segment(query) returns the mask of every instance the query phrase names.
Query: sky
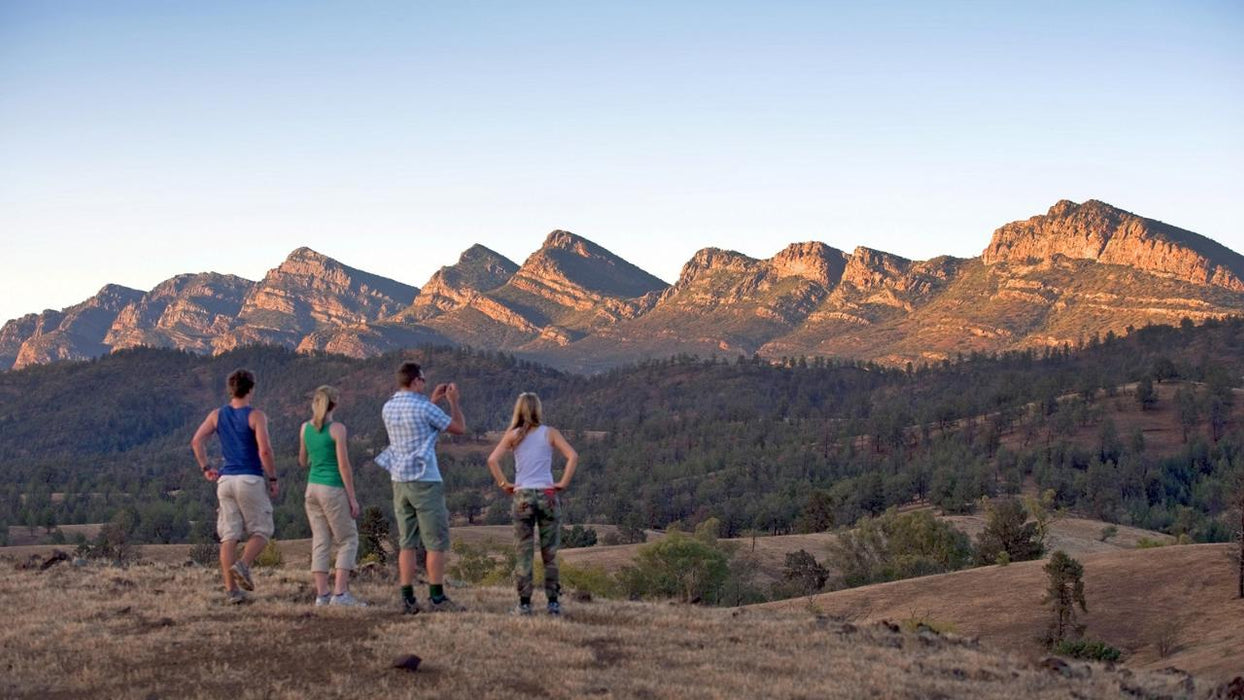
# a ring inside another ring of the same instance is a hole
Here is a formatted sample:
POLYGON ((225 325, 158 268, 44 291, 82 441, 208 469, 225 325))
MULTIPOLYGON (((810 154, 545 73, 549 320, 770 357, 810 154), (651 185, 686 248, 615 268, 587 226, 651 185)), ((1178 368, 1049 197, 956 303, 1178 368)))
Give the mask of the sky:
POLYGON ((227 2, 0 0, 0 320, 81 302, 109 282, 146 290, 177 273, 214 271, 258 279, 303 245, 353 266, 417 286, 477 242, 521 263, 554 228, 576 232, 671 283, 696 251, 710 245, 768 258, 791 242, 817 240, 848 251, 862 245, 915 259, 979 255, 998 226, 1045 212, 1055 201, 1096 199, 1191 230, 1244 253, 1244 5, 1237 0, 1194 2, 669 2, 478 2, 227 2))

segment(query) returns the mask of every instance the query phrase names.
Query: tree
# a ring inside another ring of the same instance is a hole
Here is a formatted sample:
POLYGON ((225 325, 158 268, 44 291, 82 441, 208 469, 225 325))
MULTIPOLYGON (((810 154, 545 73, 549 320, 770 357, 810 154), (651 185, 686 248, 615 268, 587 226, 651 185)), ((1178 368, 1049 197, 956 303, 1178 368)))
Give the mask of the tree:
POLYGON ((808 497, 796 522, 796 528, 803 533, 812 533, 825 532, 834 526, 834 512, 835 504, 830 492, 820 489, 815 489, 808 497))
POLYGON ((947 523, 937 519, 928 510, 900 513, 892 509, 879 517, 860 519, 855 529, 842 533, 831 547, 830 559, 833 567, 838 570, 846 587, 853 587, 877 582, 897 580, 961 569, 968 565, 972 559, 970 539, 947 523))
POLYGON ((1022 502, 1012 497, 986 502, 986 526, 977 538, 976 555, 978 563, 986 565, 996 563, 1001 555, 1006 554, 1006 561, 1026 561, 1040 558, 1043 551, 1042 537, 1038 522, 1028 522, 1029 515, 1022 502))
POLYGON ((1179 418, 1182 429, 1182 441, 1187 444, 1189 432, 1197 426, 1201 418, 1201 406, 1195 391, 1190 385, 1184 385, 1177 390, 1176 397, 1179 418))
POLYGON ((1071 637, 1081 637, 1085 625, 1076 623, 1076 605, 1087 614, 1087 608, 1084 593, 1083 566, 1076 560, 1061 550, 1056 550, 1043 568, 1048 578, 1048 586, 1043 603, 1050 606, 1052 614, 1045 641, 1051 647, 1071 637))
POLYGON ((805 550, 801 549, 786 554, 783 572, 783 579, 794 588, 799 595, 808 595, 820 591, 824 586, 829 576, 828 570, 823 566, 810 554, 805 550))
POLYGON ((1143 412, 1152 408, 1157 403, 1157 397, 1151 377, 1146 376, 1141 378, 1137 385, 1135 395, 1138 403, 1143 412))
POLYGON ((372 556, 382 565, 388 563, 389 555, 384 546, 390 535, 390 524, 382 509, 377 506, 369 506, 364 509, 358 527, 360 539, 359 558, 361 559, 372 556))
POLYGON ((561 547, 567 549, 589 547, 596 545, 597 541, 597 531, 593 528, 585 528, 582 524, 577 524, 570 528, 561 527, 561 547))

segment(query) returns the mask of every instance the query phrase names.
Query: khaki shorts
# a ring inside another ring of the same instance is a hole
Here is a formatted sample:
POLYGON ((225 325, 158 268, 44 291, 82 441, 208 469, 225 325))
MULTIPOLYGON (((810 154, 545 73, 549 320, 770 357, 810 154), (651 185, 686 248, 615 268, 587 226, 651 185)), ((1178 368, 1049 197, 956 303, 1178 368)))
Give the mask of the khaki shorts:
POLYGON ((443 482, 412 481, 408 482, 393 482, 394 510, 398 522, 400 548, 414 550, 420 539, 427 551, 444 552, 450 549, 448 513, 445 501, 443 482))
POLYGON ((274 532, 273 509, 267 490, 264 477, 247 475, 220 476, 217 481, 218 510, 217 531, 221 541, 242 541, 251 536, 258 535, 270 540, 274 532))

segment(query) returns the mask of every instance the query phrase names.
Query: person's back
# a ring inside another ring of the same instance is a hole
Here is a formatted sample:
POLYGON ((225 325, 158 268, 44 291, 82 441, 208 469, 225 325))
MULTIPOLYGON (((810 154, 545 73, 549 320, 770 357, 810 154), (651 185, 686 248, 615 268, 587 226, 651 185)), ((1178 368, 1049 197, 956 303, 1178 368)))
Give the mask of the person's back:
POLYGON ((240 475, 263 476, 263 471, 256 434, 250 423, 250 417, 253 410, 252 406, 235 407, 227 404, 218 409, 216 431, 220 440, 223 463, 220 476, 233 476, 240 475))
POLYGON ((550 442, 547 426, 540 425, 529 432, 513 450, 515 461, 515 473, 514 488, 519 489, 550 489, 554 484, 552 469, 553 448, 550 442))
POLYGON ((331 433, 332 420, 325 422, 322 427, 317 429, 309 420, 304 426, 302 435, 308 455, 310 466, 307 483, 318 484, 339 488, 345 488, 337 457, 337 443, 331 433))

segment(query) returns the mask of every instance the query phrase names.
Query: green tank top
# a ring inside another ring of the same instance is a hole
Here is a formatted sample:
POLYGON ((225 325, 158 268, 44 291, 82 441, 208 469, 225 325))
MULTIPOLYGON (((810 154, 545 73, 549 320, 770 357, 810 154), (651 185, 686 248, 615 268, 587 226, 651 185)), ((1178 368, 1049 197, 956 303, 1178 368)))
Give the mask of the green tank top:
POLYGON ((337 458, 336 443, 329 430, 332 421, 325 423, 321 429, 317 431, 313 423, 308 422, 304 425, 303 436, 309 458, 310 468, 308 483, 344 488, 344 483, 341 477, 337 458))

